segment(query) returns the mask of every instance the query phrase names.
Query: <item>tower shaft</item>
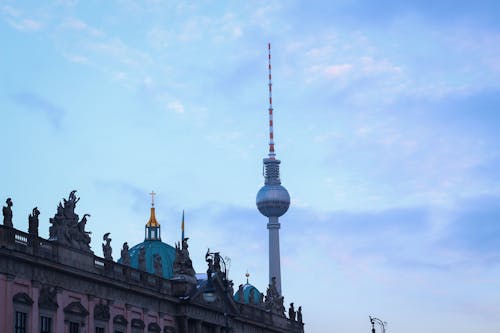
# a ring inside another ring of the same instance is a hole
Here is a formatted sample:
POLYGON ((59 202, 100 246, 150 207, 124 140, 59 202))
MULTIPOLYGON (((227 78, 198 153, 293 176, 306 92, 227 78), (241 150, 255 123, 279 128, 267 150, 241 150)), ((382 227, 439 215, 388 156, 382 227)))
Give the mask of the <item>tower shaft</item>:
POLYGON ((276 286, 278 292, 281 296, 281 280, 280 257, 279 232, 280 225, 278 217, 269 217, 269 222, 267 225, 269 232, 269 284, 273 284, 272 283, 273 276, 275 278, 276 286))

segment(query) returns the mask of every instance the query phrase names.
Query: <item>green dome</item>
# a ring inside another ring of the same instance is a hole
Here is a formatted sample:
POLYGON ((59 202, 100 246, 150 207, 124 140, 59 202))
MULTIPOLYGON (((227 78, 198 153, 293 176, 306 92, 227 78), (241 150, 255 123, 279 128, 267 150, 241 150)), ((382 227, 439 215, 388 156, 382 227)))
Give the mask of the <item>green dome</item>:
MULTIPOLYGON (((138 265, 139 253, 141 248, 145 248, 146 265, 146 269, 148 273, 154 274, 154 269, 153 260, 155 253, 161 256, 162 267, 163 271, 163 277, 169 279, 173 277, 173 265, 175 258, 175 248, 159 240, 147 240, 143 242, 134 246, 129 250, 130 258, 130 266, 134 268, 138 269, 138 265)), ((121 263, 123 259, 119 258, 118 262, 121 263)))
MULTIPOLYGON (((252 289, 254 290, 253 294, 253 299, 251 303, 254 304, 259 304, 260 302, 261 293, 260 292, 257 288, 252 285, 248 283, 246 283, 243 287, 243 303, 247 304, 250 303, 250 293, 252 289)), ((239 301, 239 297, 237 290, 233 297, 234 301, 239 301)))

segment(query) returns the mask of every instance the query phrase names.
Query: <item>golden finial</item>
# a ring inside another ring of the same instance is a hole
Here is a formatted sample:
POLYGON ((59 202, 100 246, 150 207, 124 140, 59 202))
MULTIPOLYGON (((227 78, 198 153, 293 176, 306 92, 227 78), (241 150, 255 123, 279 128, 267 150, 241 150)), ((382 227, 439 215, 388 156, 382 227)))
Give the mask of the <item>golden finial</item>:
POLYGON ((156 219, 155 215, 154 200, 154 196, 157 194, 153 191, 150 193, 152 201, 151 213, 150 218, 146 225, 148 227, 159 227, 159 225, 160 225, 156 219))
POLYGON ((248 273, 248 269, 245 275, 247 280, 246 283, 249 284, 249 278, 250 274, 248 273))

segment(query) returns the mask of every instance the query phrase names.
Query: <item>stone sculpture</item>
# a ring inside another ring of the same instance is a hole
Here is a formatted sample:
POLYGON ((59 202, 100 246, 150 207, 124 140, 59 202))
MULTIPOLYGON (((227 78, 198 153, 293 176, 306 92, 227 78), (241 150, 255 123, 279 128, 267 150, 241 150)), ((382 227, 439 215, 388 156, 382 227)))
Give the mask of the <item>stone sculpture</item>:
POLYGON ((143 247, 139 249, 138 265, 138 269, 142 271, 146 271, 146 252, 144 247, 143 247))
POLYGON ((109 238, 110 233, 108 231, 103 237, 103 241, 105 241, 106 242, 102 244, 103 253, 105 261, 106 260, 111 261, 113 260, 112 255, 112 248, 110 244, 112 240, 113 239, 109 238))
POLYGON ((289 313, 289 319, 295 321, 296 317, 296 313, 294 307, 294 303, 292 303, 294 302, 290 303, 290 306, 288 311, 289 313))
POLYGON ((87 232, 85 229, 87 221, 87 217, 90 217, 89 213, 84 215, 81 221, 79 221, 79 216, 74 212, 76 205, 80 199, 75 196, 76 190, 73 190, 67 199, 63 199, 64 205, 60 202, 57 208, 57 212, 54 217, 50 219, 51 226, 49 229, 50 240, 58 243, 67 246, 86 251, 91 253, 90 246, 91 239, 90 236, 91 232, 87 232))
POLYGON ((276 283, 276 279, 277 278, 273 277, 268 287, 266 292, 265 303, 266 308, 274 313, 284 316, 285 314, 284 297, 280 295, 277 289, 276 283))
POLYGON ((123 245, 121 252, 121 261, 123 265, 130 266, 130 257, 128 244, 126 241, 123 245))
POLYGON ((297 321, 302 324, 303 323, 302 316, 302 308, 300 305, 297 312, 297 321))
POLYGON ((187 242, 189 238, 185 238, 182 242, 182 249, 178 243, 176 245, 176 256, 174 261, 173 268, 174 275, 180 276, 181 275, 186 275, 194 277, 195 276, 195 272, 192 266, 192 262, 189 255, 188 246, 187 242))
POLYGON ((11 199, 12 198, 7 198, 6 202, 7 206, 3 206, 3 223, 4 225, 9 227, 13 227, 12 219, 13 215, 12 210, 13 203, 11 199))
POLYGON ((29 222, 28 233, 33 236, 38 237, 39 220, 38 217, 40 214, 40 212, 36 206, 34 209, 33 207, 32 213, 29 215, 28 220, 29 222))
POLYGON ((242 284, 241 283, 238 287, 237 295, 238 297, 238 301, 243 303, 244 301, 244 289, 242 284))
POLYGON ((154 273, 155 275, 162 276, 163 274, 163 269, 162 265, 161 256, 158 254, 154 254, 153 259, 154 273))

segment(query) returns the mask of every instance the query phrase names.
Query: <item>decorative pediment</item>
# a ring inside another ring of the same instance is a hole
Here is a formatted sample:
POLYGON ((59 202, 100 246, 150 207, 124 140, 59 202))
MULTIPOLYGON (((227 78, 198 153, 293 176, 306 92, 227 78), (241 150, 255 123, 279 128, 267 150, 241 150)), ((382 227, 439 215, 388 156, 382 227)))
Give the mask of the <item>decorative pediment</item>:
POLYGON ((156 323, 150 323, 148 326, 148 331, 151 332, 161 332, 161 330, 160 326, 156 323))
POLYGON ((131 320, 131 327, 134 328, 144 329, 145 326, 144 321, 140 320, 142 319, 135 318, 131 320))
MULTIPOLYGON (((216 296, 215 301, 209 303, 211 308, 219 309, 220 311, 224 311, 224 302, 226 302, 227 309, 229 313, 237 314, 239 311, 233 299, 231 291, 225 292, 225 288, 221 279, 218 275, 214 274, 212 277, 212 283, 216 296)), ((207 286, 206 280, 205 282, 201 284, 193 295, 192 298, 193 301, 200 304, 208 304, 203 295, 206 290, 207 286)))
POLYGON ((15 294, 13 297, 13 302, 15 303, 19 303, 31 306, 34 302, 28 294, 23 292, 22 292, 15 294))
POLYGON ((109 306, 101 302, 95 306, 94 309, 94 319, 104 321, 109 321, 110 317, 110 311, 109 306))
POLYGON ((119 325, 127 326, 128 322, 123 315, 116 315, 113 319, 113 323, 119 325))
POLYGON ((40 290, 38 302, 39 307, 45 309, 55 311, 58 309, 57 298, 57 291, 55 287, 45 286, 43 286, 40 290))
POLYGON ((76 301, 67 305, 63 310, 65 314, 67 314, 79 316, 84 317, 88 316, 89 312, 87 310, 80 302, 76 301))

